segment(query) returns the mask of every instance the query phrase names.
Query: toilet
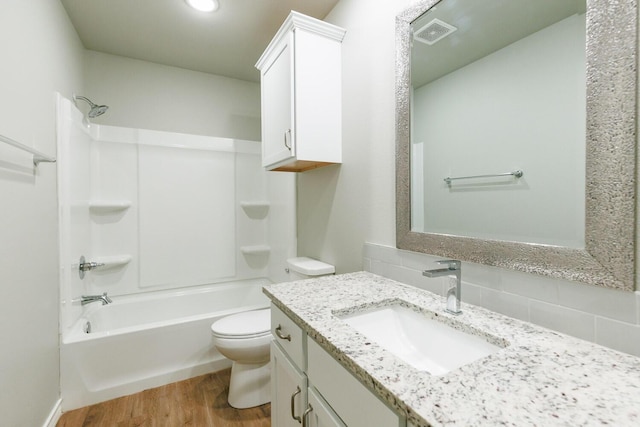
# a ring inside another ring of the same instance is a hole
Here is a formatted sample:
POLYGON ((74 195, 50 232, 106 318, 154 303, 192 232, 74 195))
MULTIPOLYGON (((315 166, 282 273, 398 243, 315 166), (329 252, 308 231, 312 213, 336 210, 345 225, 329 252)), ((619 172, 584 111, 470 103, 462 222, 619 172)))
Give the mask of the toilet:
POLYGON ((233 362, 232 366, 228 397, 228 401, 231 407, 242 409, 261 405, 270 401, 270 353, 269 348, 272 337, 270 330, 270 308, 245 312, 228 316, 218 320, 211 325, 214 345, 221 354, 233 362))
POLYGON ((321 276, 330 275, 335 273, 335 267, 331 265, 318 260, 306 257, 299 257, 295 258, 291 258, 287 260, 288 270, 290 276, 290 280, 301 280, 313 278, 317 278, 321 276))
MULTIPOLYGON (((257 310, 244 312, 225 317, 214 322, 211 326, 214 345, 221 354, 232 361, 232 366, 228 397, 229 406, 240 409, 254 407, 270 402, 270 343, 272 339, 271 331, 270 308, 257 310)), ((335 270, 334 266, 306 257, 287 259, 288 270, 291 280, 299 280, 334 274, 335 270)))

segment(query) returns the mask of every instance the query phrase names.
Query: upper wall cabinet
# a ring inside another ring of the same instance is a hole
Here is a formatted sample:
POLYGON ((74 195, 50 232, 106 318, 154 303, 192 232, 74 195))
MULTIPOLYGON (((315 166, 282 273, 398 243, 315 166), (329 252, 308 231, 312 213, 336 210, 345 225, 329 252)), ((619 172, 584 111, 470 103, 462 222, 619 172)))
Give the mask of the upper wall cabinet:
POLYGON ((342 161, 341 138, 341 43, 345 33, 344 29, 292 11, 256 64, 261 73, 261 92, 263 165, 267 170, 301 172, 342 161))

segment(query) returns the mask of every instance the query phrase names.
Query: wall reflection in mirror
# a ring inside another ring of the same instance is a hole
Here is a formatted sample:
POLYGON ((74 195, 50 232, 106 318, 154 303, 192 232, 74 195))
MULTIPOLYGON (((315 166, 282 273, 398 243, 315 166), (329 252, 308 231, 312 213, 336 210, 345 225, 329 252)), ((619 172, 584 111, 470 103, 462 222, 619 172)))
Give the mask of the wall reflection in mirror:
POLYGON ((411 72, 411 231, 456 235, 486 239, 554 245, 573 248, 585 248, 585 161, 586 117, 585 0, 443 0, 412 23, 411 72), (524 172, 521 177, 503 174, 519 170, 524 172), (456 179, 446 182, 445 178, 466 178, 456 179))

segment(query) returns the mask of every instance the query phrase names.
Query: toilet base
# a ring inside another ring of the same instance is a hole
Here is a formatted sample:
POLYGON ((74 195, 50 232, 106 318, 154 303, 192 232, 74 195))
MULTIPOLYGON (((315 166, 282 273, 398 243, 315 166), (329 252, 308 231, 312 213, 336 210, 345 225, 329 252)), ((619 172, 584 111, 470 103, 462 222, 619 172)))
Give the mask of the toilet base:
POLYGON ((270 402, 270 364, 268 360, 267 362, 258 364, 244 364, 233 362, 229 387, 228 400, 229 405, 235 408, 241 409, 253 407, 261 405, 270 402))

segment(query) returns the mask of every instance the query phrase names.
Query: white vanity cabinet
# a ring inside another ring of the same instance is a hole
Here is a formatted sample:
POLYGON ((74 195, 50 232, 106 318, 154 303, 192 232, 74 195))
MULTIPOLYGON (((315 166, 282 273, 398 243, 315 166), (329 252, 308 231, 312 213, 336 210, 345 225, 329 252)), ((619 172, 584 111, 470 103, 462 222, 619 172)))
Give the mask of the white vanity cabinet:
POLYGON ((271 305, 271 332, 274 338, 271 344, 271 425, 280 427, 299 426, 304 411, 307 406, 307 378, 305 373, 306 365, 306 335, 292 320, 276 307, 271 305))
POLYGON ((271 415, 272 426, 283 427, 295 426, 312 427, 371 427, 406 427, 406 419, 395 412, 370 391, 313 340, 307 337, 304 331, 279 309, 272 304, 271 309, 272 333, 274 337, 271 348, 272 373, 271 378, 271 415))
POLYGON ((274 340, 271 345, 271 399, 272 403, 271 410, 271 425, 281 427, 298 427, 301 422, 301 416, 307 406, 307 376, 294 365, 281 349, 281 348, 274 340))
POLYGON ((308 403, 305 416, 305 422, 308 427, 344 427, 346 426, 333 410, 314 388, 308 388, 308 403))
POLYGON ((307 375, 310 383, 321 395, 328 404, 339 416, 346 426, 354 427, 378 426, 383 427, 403 427, 406 423, 404 419, 391 409, 361 383, 313 340, 308 339, 308 364, 307 375))
POLYGON ((292 11, 256 64, 261 73, 261 98, 263 167, 268 170, 300 172, 331 164, 342 163, 341 134, 341 43, 345 33, 344 29, 292 11))

